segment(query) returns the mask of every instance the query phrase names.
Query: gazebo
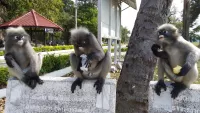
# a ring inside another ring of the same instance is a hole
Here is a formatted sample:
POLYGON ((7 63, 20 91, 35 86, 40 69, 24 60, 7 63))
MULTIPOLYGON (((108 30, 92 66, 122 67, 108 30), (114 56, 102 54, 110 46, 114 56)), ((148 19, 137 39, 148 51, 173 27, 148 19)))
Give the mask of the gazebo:
POLYGON ((63 29, 63 28, 41 15, 34 10, 32 9, 31 11, 25 14, 10 21, 2 24, 0 25, 0 29, 5 29, 9 27, 15 27, 20 26, 24 27, 31 36, 31 41, 34 41, 37 46, 37 38, 33 39, 33 33, 40 33, 44 34, 42 36, 43 44, 46 45, 45 32, 51 33, 52 35, 52 39, 50 40, 53 40, 53 32, 56 31, 62 31, 63 29))

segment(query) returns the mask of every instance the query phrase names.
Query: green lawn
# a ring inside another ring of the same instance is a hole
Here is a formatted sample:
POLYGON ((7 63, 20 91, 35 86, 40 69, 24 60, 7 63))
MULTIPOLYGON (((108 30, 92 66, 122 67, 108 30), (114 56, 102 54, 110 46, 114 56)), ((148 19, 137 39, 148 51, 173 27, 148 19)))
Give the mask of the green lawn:
POLYGON ((200 45, 199 44, 199 42, 191 42, 196 46, 200 45))

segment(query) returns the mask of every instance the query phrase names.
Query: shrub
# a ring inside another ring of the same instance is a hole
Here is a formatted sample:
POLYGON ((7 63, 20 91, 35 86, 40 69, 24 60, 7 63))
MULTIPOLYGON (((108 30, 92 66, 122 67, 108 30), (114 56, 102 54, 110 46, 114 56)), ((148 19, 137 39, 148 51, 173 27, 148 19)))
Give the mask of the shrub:
MULTIPOLYGON (((128 48, 121 48, 121 52, 126 52, 128 48)), ((114 48, 113 49, 112 47, 111 52, 114 52, 114 48)), ((109 49, 104 49, 104 53, 105 52, 109 49)))
POLYGON ((66 45, 64 46, 48 46, 36 47, 33 49, 37 52, 44 52, 51 51, 62 50, 66 50, 73 49, 73 45, 66 45))
POLYGON ((7 79, 8 81, 9 75, 8 68, 4 67, 0 67, 0 85, 6 85, 7 83, 7 79))
POLYGON ((57 70, 70 66, 69 57, 69 55, 65 55, 55 56, 53 53, 52 55, 48 55, 43 58, 43 63, 42 67, 40 71, 40 74, 43 74, 51 72, 57 70))
POLYGON ((0 51, 0 56, 3 56, 4 55, 4 51, 0 51))
MULTIPOLYGON (((66 50, 73 49, 73 45, 65 45, 63 46, 48 46, 36 47, 32 48, 37 52, 44 52, 53 51, 62 50, 66 50)), ((2 51, 0 51, 0 56, 3 56, 4 54, 4 52, 2 51)))
POLYGON ((126 52, 128 50, 127 46, 126 48, 121 48, 122 53, 123 52, 126 52))

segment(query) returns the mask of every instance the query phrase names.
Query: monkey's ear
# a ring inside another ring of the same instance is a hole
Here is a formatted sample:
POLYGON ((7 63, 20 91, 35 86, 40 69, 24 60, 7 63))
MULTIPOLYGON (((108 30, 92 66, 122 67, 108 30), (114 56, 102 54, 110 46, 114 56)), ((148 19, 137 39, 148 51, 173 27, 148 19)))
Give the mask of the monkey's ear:
POLYGON ((173 34, 172 32, 173 37, 177 38, 178 37, 180 36, 179 31, 177 28, 176 30, 174 30, 173 34))

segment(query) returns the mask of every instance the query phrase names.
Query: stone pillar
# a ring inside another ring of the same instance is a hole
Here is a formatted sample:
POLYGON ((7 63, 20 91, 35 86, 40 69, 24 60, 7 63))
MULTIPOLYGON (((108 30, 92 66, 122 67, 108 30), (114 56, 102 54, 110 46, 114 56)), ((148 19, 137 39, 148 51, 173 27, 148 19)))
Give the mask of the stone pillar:
POLYGON ((115 113, 116 93, 116 80, 110 79, 106 79, 105 84, 103 88, 103 92, 101 94, 97 94, 96 90, 93 86, 93 85, 95 81, 93 80, 85 80, 82 85, 82 90, 78 87, 76 87, 75 93, 71 93, 71 85, 75 78, 61 77, 42 77, 40 78, 44 80, 44 85, 37 85, 35 89, 32 90, 23 83, 18 81, 19 80, 9 80, 8 83, 6 97, 5 113, 115 113))
POLYGON ((149 112, 147 113, 200 113, 200 84, 192 84, 190 88, 187 89, 180 93, 178 97, 176 99, 172 99, 170 93, 173 87, 169 84, 171 83, 166 83, 167 85, 167 91, 162 91, 160 96, 157 95, 153 89, 154 88, 157 81, 152 81, 150 82, 149 93, 149 112))

